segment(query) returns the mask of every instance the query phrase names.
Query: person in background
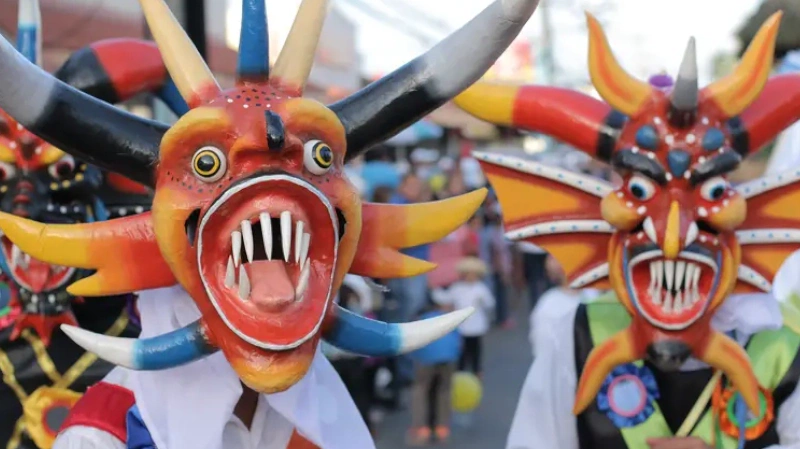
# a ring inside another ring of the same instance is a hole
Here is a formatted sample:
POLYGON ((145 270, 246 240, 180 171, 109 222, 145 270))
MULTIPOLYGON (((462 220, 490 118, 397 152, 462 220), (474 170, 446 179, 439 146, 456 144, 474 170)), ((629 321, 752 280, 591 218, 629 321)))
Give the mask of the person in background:
POLYGON ((400 172, 393 160, 391 148, 382 144, 379 148, 375 148, 364 155, 365 161, 359 175, 365 184, 364 195, 367 198, 371 198, 378 187, 386 187, 393 191, 398 188, 401 182, 401 177, 400 172))
POLYGON ((505 328, 512 328, 515 324, 513 319, 508 314, 508 304, 507 291, 511 283, 512 267, 512 257, 509 243, 504 236, 500 206, 495 195, 491 192, 483 206, 483 223, 479 230, 480 235, 479 244, 480 256, 490 269, 485 279, 497 302, 495 317, 496 324, 505 328))
POLYGON ((458 264, 457 269, 460 279, 446 290, 438 290, 432 296, 442 302, 452 302, 456 310, 472 307, 476 310, 457 328, 463 338, 464 346, 459 363, 459 371, 472 371, 477 377, 482 377, 482 339, 489 331, 491 321, 490 317, 495 307, 495 299, 488 287, 483 281, 488 271, 485 263, 477 257, 465 257, 458 264))
POLYGON ((544 250, 533 244, 521 241, 516 243, 515 248, 515 255, 517 259, 513 277, 515 286, 520 289, 527 289, 528 298, 530 302, 531 311, 534 309, 539 299, 546 290, 550 288, 551 284, 546 274, 545 265, 547 254, 544 250))
MULTIPOLYGON (((446 442, 450 435, 452 378, 462 350, 462 341, 458 330, 453 332, 410 354, 414 362, 415 370, 412 392, 412 406, 411 413, 412 423, 407 436, 407 443, 411 446, 422 446, 429 443, 433 434, 439 442, 446 442)), ((428 319, 443 315, 453 310, 453 304, 450 297, 440 295, 433 299, 434 307, 421 315, 420 319, 428 319)))

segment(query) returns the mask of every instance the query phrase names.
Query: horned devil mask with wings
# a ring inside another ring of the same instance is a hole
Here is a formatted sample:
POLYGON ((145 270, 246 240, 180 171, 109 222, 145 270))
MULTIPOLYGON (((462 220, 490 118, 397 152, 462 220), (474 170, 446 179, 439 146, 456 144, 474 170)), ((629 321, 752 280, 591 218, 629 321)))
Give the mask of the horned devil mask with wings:
POLYGON ((305 375, 321 337, 347 351, 369 355, 393 355, 418 348, 455 328, 471 311, 461 311, 432 320, 396 325, 367 320, 331 304, 346 272, 381 278, 411 276, 430 270, 431 264, 399 254, 399 249, 441 239, 472 215, 486 194, 483 190, 438 203, 404 206, 363 203, 343 173, 343 163, 435 109, 479 78, 515 37, 536 7, 536 0, 498 0, 433 49, 384 78, 330 107, 300 96, 310 71, 327 6, 326 0, 304 0, 285 45, 270 75, 264 0, 245 0, 237 84, 223 91, 162 0, 139 1, 168 70, 190 110, 172 127, 128 114, 62 84, 28 62, 5 41, 0 40, 0 106, 28 129, 69 152, 155 189, 152 212, 101 223, 73 225, 45 225, 10 215, 0 215, 0 229, 27 253, 51 263, 96 270, 96 274, 70 286, 74 294, 94 296, 181 285, 196 302, 203 318, 186 327, 151 339, 125 340, 95 335, 70 326, 64 330, 83 347, 116 364, 148 371, 188 363, 220 349, 244 383, 259 392, 283 391, 305 375))
POLYGON ((700 90, 698 86, 694 39, 690 41, 673 88, 660 89, 631 77, 616 63, 599 23, 589 15, 589 65, 593 84, 607 104, 578 92, 557 88, 533 86, 518 87, 478 84, 457 98, 459 105, 477 116, 492 122, 550 134, 602 161, 611 163, 624 180, 618 188, 596 179, 518 159, 482 154, 477 155, 500 199, 509 238, 540 244, 563 265, 573 287, 612 288, 633 318, 631 326, 595 348, 588 359, 579 382, 574 410, 580 414, 590 403, 614 366, 646 358, 662 369, 677 369, 691 355, 725 372, 752 411, 759 411, 759 387, 746 353, 734 340, 709 326, 714 312, 732 292, 770 291, 770 282, 785 258, 800 246, 800 169, 733 188, 725 178, 747 157, 800 117, 800 78, 793 74, 768 79, 780 17, 778 13, 765 23, 732 74, 700 90))

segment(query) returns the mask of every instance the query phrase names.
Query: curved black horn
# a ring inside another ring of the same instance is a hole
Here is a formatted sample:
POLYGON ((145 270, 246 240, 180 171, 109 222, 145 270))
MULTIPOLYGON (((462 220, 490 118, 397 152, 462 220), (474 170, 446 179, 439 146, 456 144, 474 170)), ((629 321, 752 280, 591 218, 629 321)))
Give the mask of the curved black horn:
POLYGON ((693 36, 688 42, 675 84, 670 99, 670 109, 668 115, 669 120, 672 125, 678 127, 685 127, 690 125, 694 122, 697 113, 699 92, 698 81, 698 73, 696 56, 695 41, 693 36))
POLYGON ((345 127, 348 147, 346 160, 352 159, 373 145, 390 137, 445 103, 478 80, 513 41, 538 5, 538 0, 496 0, 468 23, 427 52, 390 74, 331 106, 345 127))
POLYGON ((167 125, 135 116, 83 93, 51 76, 30 62, 15 50, 4 38, 0 38, 0 108, 33 133, 69 153, 90 163, 120 174, 150 187, 154 187, 154 168, 158 158, 158 150, 161 139, 168 128, 167 125))

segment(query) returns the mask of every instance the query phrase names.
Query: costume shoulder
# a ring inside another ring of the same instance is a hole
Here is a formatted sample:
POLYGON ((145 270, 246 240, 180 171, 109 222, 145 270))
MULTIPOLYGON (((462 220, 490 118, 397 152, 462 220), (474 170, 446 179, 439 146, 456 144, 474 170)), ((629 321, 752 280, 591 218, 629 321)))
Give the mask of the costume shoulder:
POLYGON ((560 289, 554 288, 542 295, 531 316, 531 332, 530 336, 535 355, 541 353, 544 346, 563 343, 567 340, 572 340, 576 313, 581 303, 573 297, 564 293, 560 289))
POLYGON ((132 391, 127 388, 127 371, 118 367, 110 373, 103 381, 89 388, 80 400, 71 410, 63 425, 52 449, 92 449, 125 448, 127 436, 126 416, 131 407, 136 403, 132 391))

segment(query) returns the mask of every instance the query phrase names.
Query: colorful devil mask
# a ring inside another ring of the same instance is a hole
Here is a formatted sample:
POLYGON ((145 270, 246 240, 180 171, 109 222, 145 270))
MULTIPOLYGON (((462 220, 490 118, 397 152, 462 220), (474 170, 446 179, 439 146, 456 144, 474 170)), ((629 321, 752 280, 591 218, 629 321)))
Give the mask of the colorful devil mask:
POLYGON ((161 369, 183 364, 221 349, 243 382, 260 393, 284 390, 306 374, 320 337, 350 352, 385 355, 412 350, 453 329, 470 311, 417 323, 390 325, 352 315, 330 303, 346 272, 381 278, 416 275, 431 268, 430 264, 403 256, 397 250, 442 238, 473 214, 485 195, 484 190, 439 203, 402 206, 363 204, 343 173, 343 163, 436 108, 477 79, 515 37, 537 5, 535 0, 497 0, 466 26, 426 54, 330 108, 301 97, 328 4, 323 0, 304 0, 282 52, 270 75, 264 0, 245 0, 237 84, 232 90, 222 90, 162 0, 140 0, 171 77, 191 109, 172 127, 127 115, 55 81, 28 63, 2 41, 0 72, 0 105, 31 129, 67 150, 156 189, 151 213, 93 224, 48 226, 3 214, 0 226, 9 238, 34 256, 53 263, 98 270, 96 274, 69 287, 74 294, 105 295, 181 284, 192 296, 202 315, 200 321, 166 335, 133 341, 107 338, 69 327, 64 328, 80 345, 115 363, 136 369, 161 369), (41 94, 34 99, 15 96, 27 86, 41 94))
MULTIPOLYGON (((98 168, 80 161, 38 137, 8 114, 0 110, 0 211, 44 223, 86 223, 149 209, 149 196, 143 188, 114 175, 103 174, 98 168)), ((89 271, 49 263, 33 258, 4 236, 0 244, 0 269, 10 285, 12 312, 15 316, 13 329, 10 336, 13 341, 27 327, 33 328, 45 344, 49 344, 53 328, 61 324, 77 325, 71 310, 71 301, 80 300, 66 291, 68 284, 88 275, 89 271)), ((41 30, 39 5, 37 0, 21 0, 19 7, 18 47, 21 54, 31 62, 41 66, 41 30)), ((99 85, 96 78, 86 77, 84 72, 77 73, 71 59, 56 75, 65 82, 90 90, 99 85)), ((140 82, 120 100, 139 92, 140 82)), ((143 62, 141 68, 153 65, 143 62)), ((146 49, 152 55, 155 49, 146 49)), ((101 63, 92 67, 103 68, 101 63)))
POLYGON ((514 87, 478 84, 456 99, 463 108, 489 121, 547 133, 613 166, 625 180, 619 188, 587 177, 520 160, 483 154, 478 156, 501 200, 509 238, 530 241, 545 248, 563 264, 573 287, 612 288, 633 317, 631 327, 594 349, 588 360, 577 390, 575 413, 581 412, 593 399, 606 376, 615 366, 646 357, 662 369, 676 369, 691 355, 725 372, 752 410, 757 410, 758 386, 745 352, 734 340, 710 328, 711 315, 732 292, 769 291, 771 279, 786 256, 800 246, 800 219, 795 205, 798 175, 795 171, 733 188, 725 178, 746 157, 800 117, 800 79, 793 75, 767 79, 772 63, 772 52, 779 22, 777 14, 764 25, 733 74, 703 89, 698 89, 694 42, 690 41, 673 88, 662 82, 657 87, 630 77, 615 61, 599 23, 589 15, 590 46, 589 63, 593 84, 607 104, 572 90, 536 86, 514 87))

